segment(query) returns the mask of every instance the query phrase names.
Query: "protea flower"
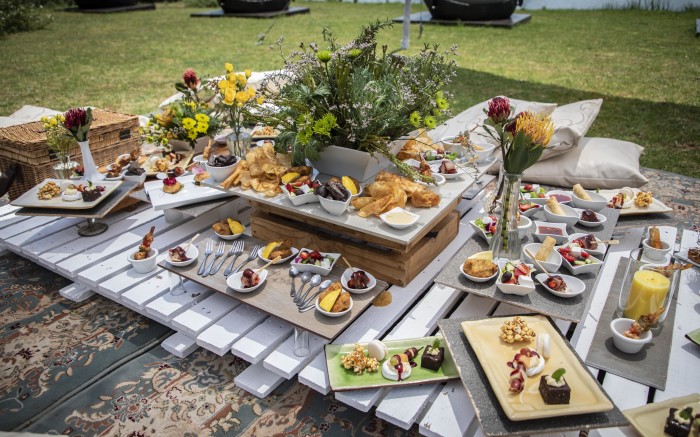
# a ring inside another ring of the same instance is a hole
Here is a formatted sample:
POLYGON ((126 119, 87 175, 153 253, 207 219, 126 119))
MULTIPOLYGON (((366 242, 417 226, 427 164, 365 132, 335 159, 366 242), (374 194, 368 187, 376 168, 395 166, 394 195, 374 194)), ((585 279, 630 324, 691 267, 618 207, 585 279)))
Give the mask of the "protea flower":
POLYGON ((531 141, 533 145, 545 147, 548 145, 554 130, 554 125, 550 116, 530 113, 531 112, 522 112, 512 123, 516 125, 515 130, 517 132, 521 132, 531 141))
POLYGON ((183 75, 183 80, 186 86, 192 90, 196 90, 199 80, 196 74, 193 69, 190 68, 185 71, 183 75))
POLYGON ((518 113, 515 117, 510 123, 505 126, 505 130, 511 134, 511 135, 515 135, 517 131, 517 120, 523 117, 523 116, 527 116, 532 115, 529 111, 525 111, 518 113))
POLYGON ((489 101, 488 106, 488 110, 487 115, 494 123, 499 124, 503 123, 507 120, 510 115, 511 111, 510 103, 508 99, 504 97, 496 97, 489 101))
POLYGON ((92 121, 92 117, 91 108, 86 109, 80 108, 71 108, 64 115, 63 126, 75 137, 77 141, 85 141, 92 121))

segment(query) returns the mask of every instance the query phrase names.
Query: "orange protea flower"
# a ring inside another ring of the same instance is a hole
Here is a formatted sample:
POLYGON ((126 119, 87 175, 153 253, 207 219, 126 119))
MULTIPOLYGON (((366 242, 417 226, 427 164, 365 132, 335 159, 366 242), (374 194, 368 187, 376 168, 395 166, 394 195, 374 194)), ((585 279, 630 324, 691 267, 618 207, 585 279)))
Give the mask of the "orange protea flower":
POLYGON ((521 132, 535 145, 546 147, 549 143, 554 131, 554 125, 550 115, 536 114, 529 112, 524 112, 518 115, 516 122, 515 132, 521 132))

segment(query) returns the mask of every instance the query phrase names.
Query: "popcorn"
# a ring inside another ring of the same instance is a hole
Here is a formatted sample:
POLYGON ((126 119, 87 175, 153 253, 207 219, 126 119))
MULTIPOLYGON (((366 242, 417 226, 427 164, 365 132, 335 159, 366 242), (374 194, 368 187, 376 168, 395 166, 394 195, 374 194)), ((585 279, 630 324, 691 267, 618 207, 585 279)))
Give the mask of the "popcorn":
POLYGON ((515 316, 512 321, 506 321, 501 327, 501 333, 500 338, 508 343, 518 342, 522 341, 527 342, 531 341, 536 335, 532 329, 528 327, 527 322, 519 316, 515 316))
POLYGON ((636 196, 634 200, 635 205, 639 207, 648 207, 653 201, 653 199, 652 192, 644 192, 640 191, 636 196))
POLYGON ((365 370, 369 372, 375 372, 378 370, 379 366, 377 359, 369 357, 365 355, 363 347, 356 343, 353 351, 341 358, 341 363, 345 369, 353 369, 353 372, 359 375, 363 374, 365 370))

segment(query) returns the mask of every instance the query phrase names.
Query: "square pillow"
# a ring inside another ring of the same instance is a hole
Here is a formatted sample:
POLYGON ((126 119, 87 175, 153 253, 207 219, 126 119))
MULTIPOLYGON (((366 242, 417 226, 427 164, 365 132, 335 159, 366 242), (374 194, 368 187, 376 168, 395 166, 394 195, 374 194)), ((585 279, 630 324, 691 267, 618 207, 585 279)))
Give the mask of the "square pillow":
POLYGON ((587 132, 595 120, 600 110, 602 103, 602 99, 587 100, 580 101, 557 107, 551 114, 555 129, 554 133, 547 148, 543 152, 541 160, 549 159, 567 152, 576 147, 587 132))
POLYGON ((569 188, 578 183, 587 189, 615 189, 625 187, 641 187, 649 181, 641 174, 639 167, 639 157, 644 149, 640 146, 630 142, 606 138, 583 138, 578 145, 567 153, 548 159, 539 161, 524 172, 523 181, 532 182, 569 188))

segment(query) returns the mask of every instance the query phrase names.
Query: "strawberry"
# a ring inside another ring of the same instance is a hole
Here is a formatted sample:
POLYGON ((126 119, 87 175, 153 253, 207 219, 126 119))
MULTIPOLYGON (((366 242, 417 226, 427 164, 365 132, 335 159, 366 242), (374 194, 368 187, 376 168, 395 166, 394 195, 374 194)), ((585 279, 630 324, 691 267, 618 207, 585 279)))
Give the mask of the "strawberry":
POLYGON ((310 257, 310 253, 306 251, 301 251, 303 252, 300 252, 299 256, 302 260, 306 260, 310 257))
POLYGON ((495 234, 496 230, 496 224, 492 222, 488 226, 487 233, 494 234, 495 234))
POLYGON ((530 272, 530 267, 525 264, 519 264, 516 268, 515 272, 518 273, 519 271, 521 275, 528 275, 530 272))
POLYGON ((320 252, 316 251, 318 250, 314 250, 309 254, 310 258, 311 258, 315 260, 322 260, 323 258, 323 257, 320 252))
POLYGON ((540 193, 539 195, 538 193, 538 198, 545 198, 545 197, 544 193, 540 193))
POLYGON ((524 185, 524 189, 527 193, 528 192, 532 191, 532 186, 531 184, 528 184, 524 185))
POLYGON ((294 187, 290 184, 288 182, 285 186, 285 188, 288 192, 292 192, 294 191, 294 187))
POLYGON ((581 253, 581 257, 585 259, 589 258, 590 256, 591 255, 586 252, 582 250, 581 253))

